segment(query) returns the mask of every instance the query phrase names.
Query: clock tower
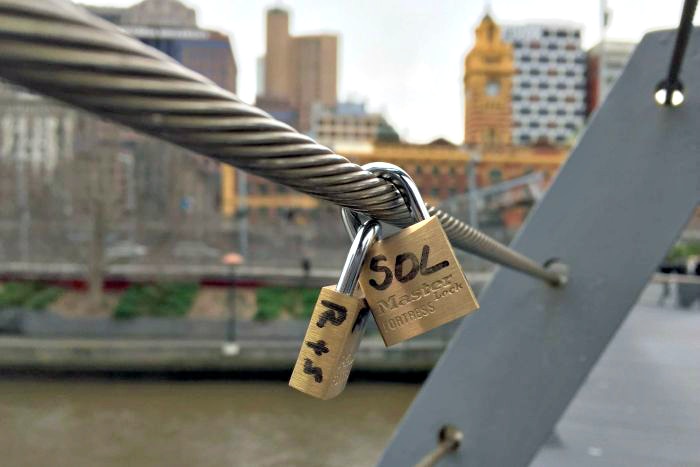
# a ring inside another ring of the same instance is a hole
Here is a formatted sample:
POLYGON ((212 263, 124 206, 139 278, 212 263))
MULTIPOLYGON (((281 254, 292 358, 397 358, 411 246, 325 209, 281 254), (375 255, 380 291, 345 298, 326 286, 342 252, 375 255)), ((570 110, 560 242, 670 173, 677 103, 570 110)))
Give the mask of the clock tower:
POLYGON ((491 146, 511 145, 511 85, 514 72, 512 46, 502 40, 499 27, 487 12, 476 30, 476 38, 474 46, 465 59, 464 87, 465 99, 465 125, 464 142, 468 145, 491 146))

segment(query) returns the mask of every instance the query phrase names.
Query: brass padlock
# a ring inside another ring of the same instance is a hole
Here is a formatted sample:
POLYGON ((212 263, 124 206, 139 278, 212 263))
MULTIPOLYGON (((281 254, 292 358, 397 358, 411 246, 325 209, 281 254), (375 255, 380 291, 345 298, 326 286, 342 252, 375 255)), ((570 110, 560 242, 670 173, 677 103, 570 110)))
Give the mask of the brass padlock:
POLYGON ((368 220, 360 226, 354 239, 337 285, 323 287, 316 304, 296 363, 289 382, 290 386, 302 392, 321 399, 330 399, 341 393, 345 386, 365 329, 369 311, 360 291, 357 286, 361 268, 368 251, 380 234, 381 230, 379 223, 373 220, 368 220))
MULTIPOLYGON (((395 165, 378 162, 364 165, 363 168, 393 183, 404 197, 410 212, 416 223, 385 239, 377 241, 370 249, 360 275, 360 284, 386 346, 390 346, 424 333, 478 309, 478 303, 455 256, 450 243, 437 217, 429 215, 416 185, 407 173, 395 165)), ((344 207, 342 215, 348 233, 352 235, 360 223, 360 215, 344 207)))

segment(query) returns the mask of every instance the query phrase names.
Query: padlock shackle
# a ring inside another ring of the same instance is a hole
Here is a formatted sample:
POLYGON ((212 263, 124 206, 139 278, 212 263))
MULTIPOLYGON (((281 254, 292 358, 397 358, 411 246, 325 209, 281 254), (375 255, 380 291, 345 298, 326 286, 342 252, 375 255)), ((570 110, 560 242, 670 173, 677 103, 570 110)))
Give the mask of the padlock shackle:
MULTIPOLYGON (((428 219, 430 215, 424 202, 417 186, 408 173, 400 167, 393 164, 382 162, 372 162, 362 166, 362 168, 388 181, 394 185, 405 200, 408 209, 415 222, 419 222, 428 219)), ((343 208, 341 212, 341 216, 347 232, 350 237, 354 238, 358 230, 362 224, 368 217, 355 212, 347 208, 343 208)))
POLYGON ((381 234, 381 228, 380 223, 372 219, 367 219, 360 226, 355 235, 336 287, 337 292, 347 295, 352 295, 354 292, 359 280, 360 271, 369 249, 381 234))

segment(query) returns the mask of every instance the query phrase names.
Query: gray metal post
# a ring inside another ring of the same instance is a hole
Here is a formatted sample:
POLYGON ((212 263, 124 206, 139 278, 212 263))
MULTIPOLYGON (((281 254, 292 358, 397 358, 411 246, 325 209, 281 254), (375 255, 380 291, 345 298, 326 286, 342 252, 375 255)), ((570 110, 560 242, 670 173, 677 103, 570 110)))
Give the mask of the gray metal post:
POLYGON ((547 437, 643 289, 700 200, 700 131, 700 31, 694 30, 689 43, 684 70, 685 102, 679 107, 658 107, 652 96, 656 85, 666 74, 675 34, 669 31, 647 34, 551 187, 514 242, 514 249, 543 262, 558 257, 571 268, 567 287, 548 287, 530 278, 501 268, 480 297, 481 309, 466 318, 404 418, 382 458, 381 466, 411 466, 436 447, 436 437, 442 425, 453 425, 465 435, 459 449, 446 455, 440 465, 489 466, 526 466, 547 437))

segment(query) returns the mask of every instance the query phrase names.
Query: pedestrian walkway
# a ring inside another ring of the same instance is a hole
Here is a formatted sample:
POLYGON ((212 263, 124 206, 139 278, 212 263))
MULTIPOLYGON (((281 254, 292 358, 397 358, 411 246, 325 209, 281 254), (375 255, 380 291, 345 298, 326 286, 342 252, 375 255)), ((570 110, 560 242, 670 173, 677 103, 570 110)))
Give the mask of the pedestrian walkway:
POLYGON ((671 298, 662 307, 657 304, 661 290, 660 286, 651 286, 645 293, 605 352, 557 426, 555 435, 539 452, 531 465, 537 467, 619 466, 652 467, 679 467, 700 466, 700 308, 685 310, 672 308, 671 298))

